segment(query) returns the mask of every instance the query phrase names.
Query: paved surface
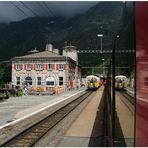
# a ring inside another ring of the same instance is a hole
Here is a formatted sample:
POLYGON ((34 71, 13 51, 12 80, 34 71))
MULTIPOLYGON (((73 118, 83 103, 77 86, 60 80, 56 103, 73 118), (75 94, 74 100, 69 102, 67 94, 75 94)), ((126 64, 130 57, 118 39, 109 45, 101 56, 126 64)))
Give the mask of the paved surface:
POLYGON ((61 147, 86 147, 90 146, 90 140, 93 144, 94 143, 98 141, 99 141, 99 135, 101 138, 102 133, 98 132, 101 131, 101 126, 99 126, 99 123, 101 123, 100 117, 99 119, 98 116, 97 117, 100 108, 98 108, 100 104, 100 101, 102 97, 104 87, 101 87, 97 92, 93 99, 91 101, 85 108, 77 118, 66 132, 61 142, 58 146, 61 147))
POLYGON ((116 119, 116 129, 115 129, 117 140, 119 140, 119 143, 117 143, 117 146, 124 146, 133 147, 134 141, 134 126, 135 122, 134 119, 134 115, 128 108, 121 100, 121 96, 116 95, 116 110, 117 114, 116 119))
POLYGON ((0 102, 0 126, 1 126, 12 121, 22 117, 37 110, 50 104, 59 100, 60 100, 61 96, 63 97, 67 97, 80 91, 87 89, 83 87, 78 90, 67 91, 64 93, 57 95, 39 96, 31 96, 31 95, 19 97, 12 97, 8 99, 4 99, 6 100, 0 102))

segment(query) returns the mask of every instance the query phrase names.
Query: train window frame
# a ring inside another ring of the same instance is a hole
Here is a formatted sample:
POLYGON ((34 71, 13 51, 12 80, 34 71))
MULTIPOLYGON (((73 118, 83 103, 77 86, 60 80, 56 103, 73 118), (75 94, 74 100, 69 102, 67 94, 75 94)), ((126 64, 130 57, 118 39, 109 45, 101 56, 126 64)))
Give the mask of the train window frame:
POLYGON ((147 87, 148 87, 148 77, 145 77, 144 80, 144 86, 147 87))

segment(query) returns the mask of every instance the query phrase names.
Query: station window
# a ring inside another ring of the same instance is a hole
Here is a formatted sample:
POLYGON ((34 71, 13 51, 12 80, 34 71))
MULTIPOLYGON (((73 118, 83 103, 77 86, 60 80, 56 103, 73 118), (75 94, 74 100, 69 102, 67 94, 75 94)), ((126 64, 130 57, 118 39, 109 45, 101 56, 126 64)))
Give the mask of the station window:
POLYGON ((51 86, 51 87, 55 85, 55 81, 53 77, 48 77, 46 80, 46 86, 51 86))
POLYGON ((59 70, 63 70, 64 68, 64 64, 59 64, 59 70))
POLYGON ((16 70, 20 70, 20 64, 16 64, 16 70))
POLYGON ((36 68, 35 66, 36 70, 43 70, 43 64, 36 64, 36 68))
POLYGON ((26 70, 31 70, 32 66, 31 64, 27 64, 26 66, 26 70))
POLYGON ((37 77, 37 85, 41 85, 41 77, 37 77))
POLYGON ((59 86, 63 86, 63 77, 59 77, 59 86))
POLYGON ((31 85, 32 85, 32 78, 28 76, 28 77, 25 78, 25 82, 27 86, 28 84, 31 85))
POLYGON ((16 77, 16 84, 19 85, 20 85, 20 77, 16 77))
POLYGON ((52 70, 52 64, 48 64, 48 70, 52 70))

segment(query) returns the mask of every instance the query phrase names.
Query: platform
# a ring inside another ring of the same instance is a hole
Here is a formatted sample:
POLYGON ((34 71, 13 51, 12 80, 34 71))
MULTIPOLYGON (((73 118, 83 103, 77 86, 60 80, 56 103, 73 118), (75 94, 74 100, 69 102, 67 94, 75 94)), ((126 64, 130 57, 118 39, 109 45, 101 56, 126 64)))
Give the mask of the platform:
POLYGON ((121 96, 117 95, 116 96, 116 117, 115 132, 116 142, 116 146, 122 146, 133 147, 134 141, 134 134, 135 130, 134 132, 135 117, 134 115, 123 102, 121 98, 121 96))
POLYGON ((102 129, 102 120, 101 114, 102 108, 100 107, 100 103, 102 96, 104 88, 103 85, 97 92, 94 97, 81 113, 76 119, 65 133, 62 140, 61 141, 58 146, 59 147, 79 147, 98 146, 102 146, 102 140, 103 136, 102 129))
POLYGON ((3 125, 20 118, 31 113, 36 111, 42 108, 47 106, 48 105, 56 102, 60 100, 75 94, 81 91, 87 90, 85 89, 87 88, 83 87, 82 88, 70 91, 67 91, 61 94, 56 95, 38 96, 29 95, 25 96, 17 97, 12 97, 3 101, 0 102, 0 126, 4 126, 3 125))

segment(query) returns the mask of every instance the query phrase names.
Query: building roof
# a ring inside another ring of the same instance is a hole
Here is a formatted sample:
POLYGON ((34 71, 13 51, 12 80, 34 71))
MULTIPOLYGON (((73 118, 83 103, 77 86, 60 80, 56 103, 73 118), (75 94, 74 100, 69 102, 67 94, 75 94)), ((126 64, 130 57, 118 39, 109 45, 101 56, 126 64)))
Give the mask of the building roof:
POLYGON ((42 58, 55 57, 64 57, 62 56, 57 54, 49 51, 43 51, 41 52, 30 54, 23 56, 13 57, 18 59, 19 57, 19 59, 26 58, 42 58))
POLYGON ((35 60, 39 61, 43 61, 46 60, 50 61, 48 60, 53 61, 67 61, 65 60, 71 61, 75 63, 76 62, 71 59, 72 58, 67 57, 66 59, 66 57, 55 53, 50 51, 41 51, 43 52, 34 53, 23 56, 20 56, 12 58, 12 61, 37 61, 35 60))

